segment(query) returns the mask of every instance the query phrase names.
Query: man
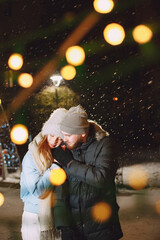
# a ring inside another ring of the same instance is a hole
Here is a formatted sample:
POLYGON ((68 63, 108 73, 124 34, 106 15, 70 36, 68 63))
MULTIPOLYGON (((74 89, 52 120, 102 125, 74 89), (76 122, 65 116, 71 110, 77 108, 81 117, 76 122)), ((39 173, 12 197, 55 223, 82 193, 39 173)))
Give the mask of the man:
MULTIPOLYGON (((109 134, 102 129, 99 125, 92 121, 89 121, 87 114, 83 108, 79 105, 69 109, 65 117, 61 123, 60 128, 63 134, 65 143, 67 148, 65 151, 56 149, 58 153, 57 156, 58 160, 64 168, 67 174, 69 185, 69 203, 71 211, 73 223, 72 227, 68 228, 62 228, 62 240, 66 239, 84 240, 119 240, 123 235, 119 221, 118 213, 119 207, 116 201, 115 176, 117 168, 117 164, 115 156, 116 149, 113 150, 109 134), (68 231, 70 232, 69 238, 67 239, 68 231), (70 153, 67 149, 71 150, 72 156, 70 153)), ((56 150, 54 153, 56 159, 56 150)))

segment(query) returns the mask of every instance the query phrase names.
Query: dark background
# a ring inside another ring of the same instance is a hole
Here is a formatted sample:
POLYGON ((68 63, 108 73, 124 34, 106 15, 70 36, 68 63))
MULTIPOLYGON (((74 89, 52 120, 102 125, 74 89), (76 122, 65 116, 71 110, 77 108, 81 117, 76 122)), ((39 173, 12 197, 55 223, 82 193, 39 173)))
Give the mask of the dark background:
MULTIPOLYGON (((160 112, 160 79, 159 81, 160 69, 159 65, 160 59, 160 13, 159 0, 115 0, 115 6, 112 12, 108 14, 102 14, 100 19, 94 26, 77 44, 84 48, 86 55, 86 59, 83 65, 76 67, 77 73, 76 77, 70 81, 64 81, 58 90, 64 87, 73 91, 77 98, 73 98, 67 106, 64 97, 58 100, 58 106, 68 108, 79 103, 84 107, 88 114, 90 119, 97 121, 120 145, 122 154, 123 162, 155 161, 159 160, 160 124, 159 126, 160 112), (110 45, 103 39, 103 31, 106 25, 113 22, 121 24, 125 28, 126 35, 125 39, 121 45, 115 46, 110 45), (142 45, 137 44, 133 39, 132 35, 132 31, 135 26, 141 24, 146 24, 153 30, 153 37, 150 42, 142 45), (118 101, 112 100, 117 97, 118 101)), ((41 70, 53 57, 57 57, 57 50, 60 46, 85 18, 93 11, 93 1, 89 0, 31 0, 26 1, 20 0, 0 0, 0 97, 2 100, 3 108, 7 111, 9 105, 14 99, 17 94, 23 90, 17 85, 17 77, 22 72, 27 72, 33 75, 38 74, 41 70), (15 52, 22 54, 24 59, 24 64, 21 70, 17 71, 11 71, 8 66, 8 57, 15 52)), ((47 77, 26 99, 20 108, 14 111, 7 117, 11 127, 16 123, 23 123, 28 127, 31 139, 40 131, 42 124, 49 116, 50 112, 57 107, 51 102, 46 106, 46 101, 38 102, 35 97, 47 86, 51 85, 47 77)), ((58 63, 54 70, 59 71, 61 67, 67 63, 63 56, 58 59, 58 63)), ((22 158, 27 148, 28 141, 25 145, 18 146, 18 150, 22 158)), ((51 101, 55 102, 53 95, 51 101)))

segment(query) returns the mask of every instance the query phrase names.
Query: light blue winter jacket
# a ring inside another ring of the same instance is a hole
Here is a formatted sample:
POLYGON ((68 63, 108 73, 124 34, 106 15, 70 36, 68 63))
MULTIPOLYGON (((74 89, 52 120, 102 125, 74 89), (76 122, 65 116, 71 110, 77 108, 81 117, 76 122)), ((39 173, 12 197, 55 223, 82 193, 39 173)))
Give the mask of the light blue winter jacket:
POLYGON ((20 189, 20 196, 24 203, 24 211, 25 211, 38 214, 38 198, 48 189, 49 189, 53 188, 53 184, 52 186, 49 180, 49 178, 50 170, 55 167, 55 166, 54 162, 49 170, 48 168, 43 175, 40 173, 29 150, 28 150, 23 159, 22 164, 22 169, 20 183, 21 188, 20 189))

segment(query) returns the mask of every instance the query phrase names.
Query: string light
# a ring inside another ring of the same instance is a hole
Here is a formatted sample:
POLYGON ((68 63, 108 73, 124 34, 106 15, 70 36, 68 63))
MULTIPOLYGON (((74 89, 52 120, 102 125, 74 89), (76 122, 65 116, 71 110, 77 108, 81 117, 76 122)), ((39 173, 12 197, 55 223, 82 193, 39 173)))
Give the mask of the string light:
POLYGON ((105 14, 111 12, 114 6, 114 2, 111 0, 94 0, 93 5, 95 10, 100 13, 105 14))
POLYGON ((85 53, 83 48, 79 46, 71 46, 73 47, 69 47, 66 52, 66 59, 68 63, 75 66, 79 66, 80 65, 84 62, 85 58, 85 53))
POLYGON ((104 37, 105 41, 112 45, 118 45, 122 43, 125 37, 125 33, 124 28, 120 25, 116 23, 110 23, 112 24, 108 24, 105 28, 103 32, 104 37))
POLYGON ((15 53, 13 54, 9 57, 8 64, 9 67, 14 70, 18 70, 22 68, 21 67, 23 66, 23 59, 22 55, 18 54, 19 53, 15 53))
POLYGON ((140 44, 142 44, 146 43, 150 41, 153 35, 153 33, 150 28, 144 25, 139 25, 135 27, 132 33, 134 40, 140 44))
POLYGON ((129 175, 129 176, 128 180, 129 184, 133 189, 138 190, 142 189, 146 187, 148 183, 148 176, 146 172, 145 172, 143 168, 134 167, 131 171, 129 175))
POLYGON ((4 200, 4 196, 1 192, 0 194, 0 206, 2 206, 4 202, 5 198, 4 200))
POLYGON ((19 75, 18 79, 18 83, 21 87, 28 88, 32 85, 33 81, 33 79, 32 75, 31 75, 27 73, 23 73, 19 75))
POLYGON ((27 141, 28 137, 29 133, 28 135, 28 131, 27 127, 21 124, 16 124, 16 126, 15 124, 11 130, 10 134, 11 140, 12 142, 19 145, 23 144, 27 141))
POLYGON ((104 202, 101 202, 97 203, 97 204, 93 206, 91 213, 92 216, 95 221, 99 222, 103 222, 107 221, 110 217, 112 212, 111 206, 108 203, 104 202))
POLYGON ((62 76, 65 80, 72 80, 76 75, 76 70, 74 66, 70 65, 67 65, 63 67, 60 71, 60 72, 62 76))
POLYGON ((50 175, 50 181, 53 185, 58 186, 64 183, 66 179, 66 175, 65 171, 61 168, 56 168, 58 169, 52 169, 50 175))

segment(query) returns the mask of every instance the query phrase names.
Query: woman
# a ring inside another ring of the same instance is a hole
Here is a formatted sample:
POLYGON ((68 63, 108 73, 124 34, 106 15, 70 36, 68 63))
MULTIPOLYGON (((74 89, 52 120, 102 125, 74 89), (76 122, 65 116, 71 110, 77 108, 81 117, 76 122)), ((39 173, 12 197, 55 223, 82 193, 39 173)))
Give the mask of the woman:
POLYGON ((54 225, 52 214, 53 190, 53 185, 49 182, 50 170, 52 169, 59 168, 59 166, 53 158, 51 153, 51 149, 55 148, 62 143, 62 135, 60 129, 60 123, 66 114, 67 110, 63 108, 59 108, 53 112, 48 120, 44 124, 42 130, 33 140, 29 145, 28 150, 23 159, 22 164, 22 170, 20 184, 21 198, 24 203, 24 209, 22 217, 22 226, 21 231, 23 240, 29 240, 33 239, 36 240, 49 239, 51 240, 56 239, 56 231, 54 225))

